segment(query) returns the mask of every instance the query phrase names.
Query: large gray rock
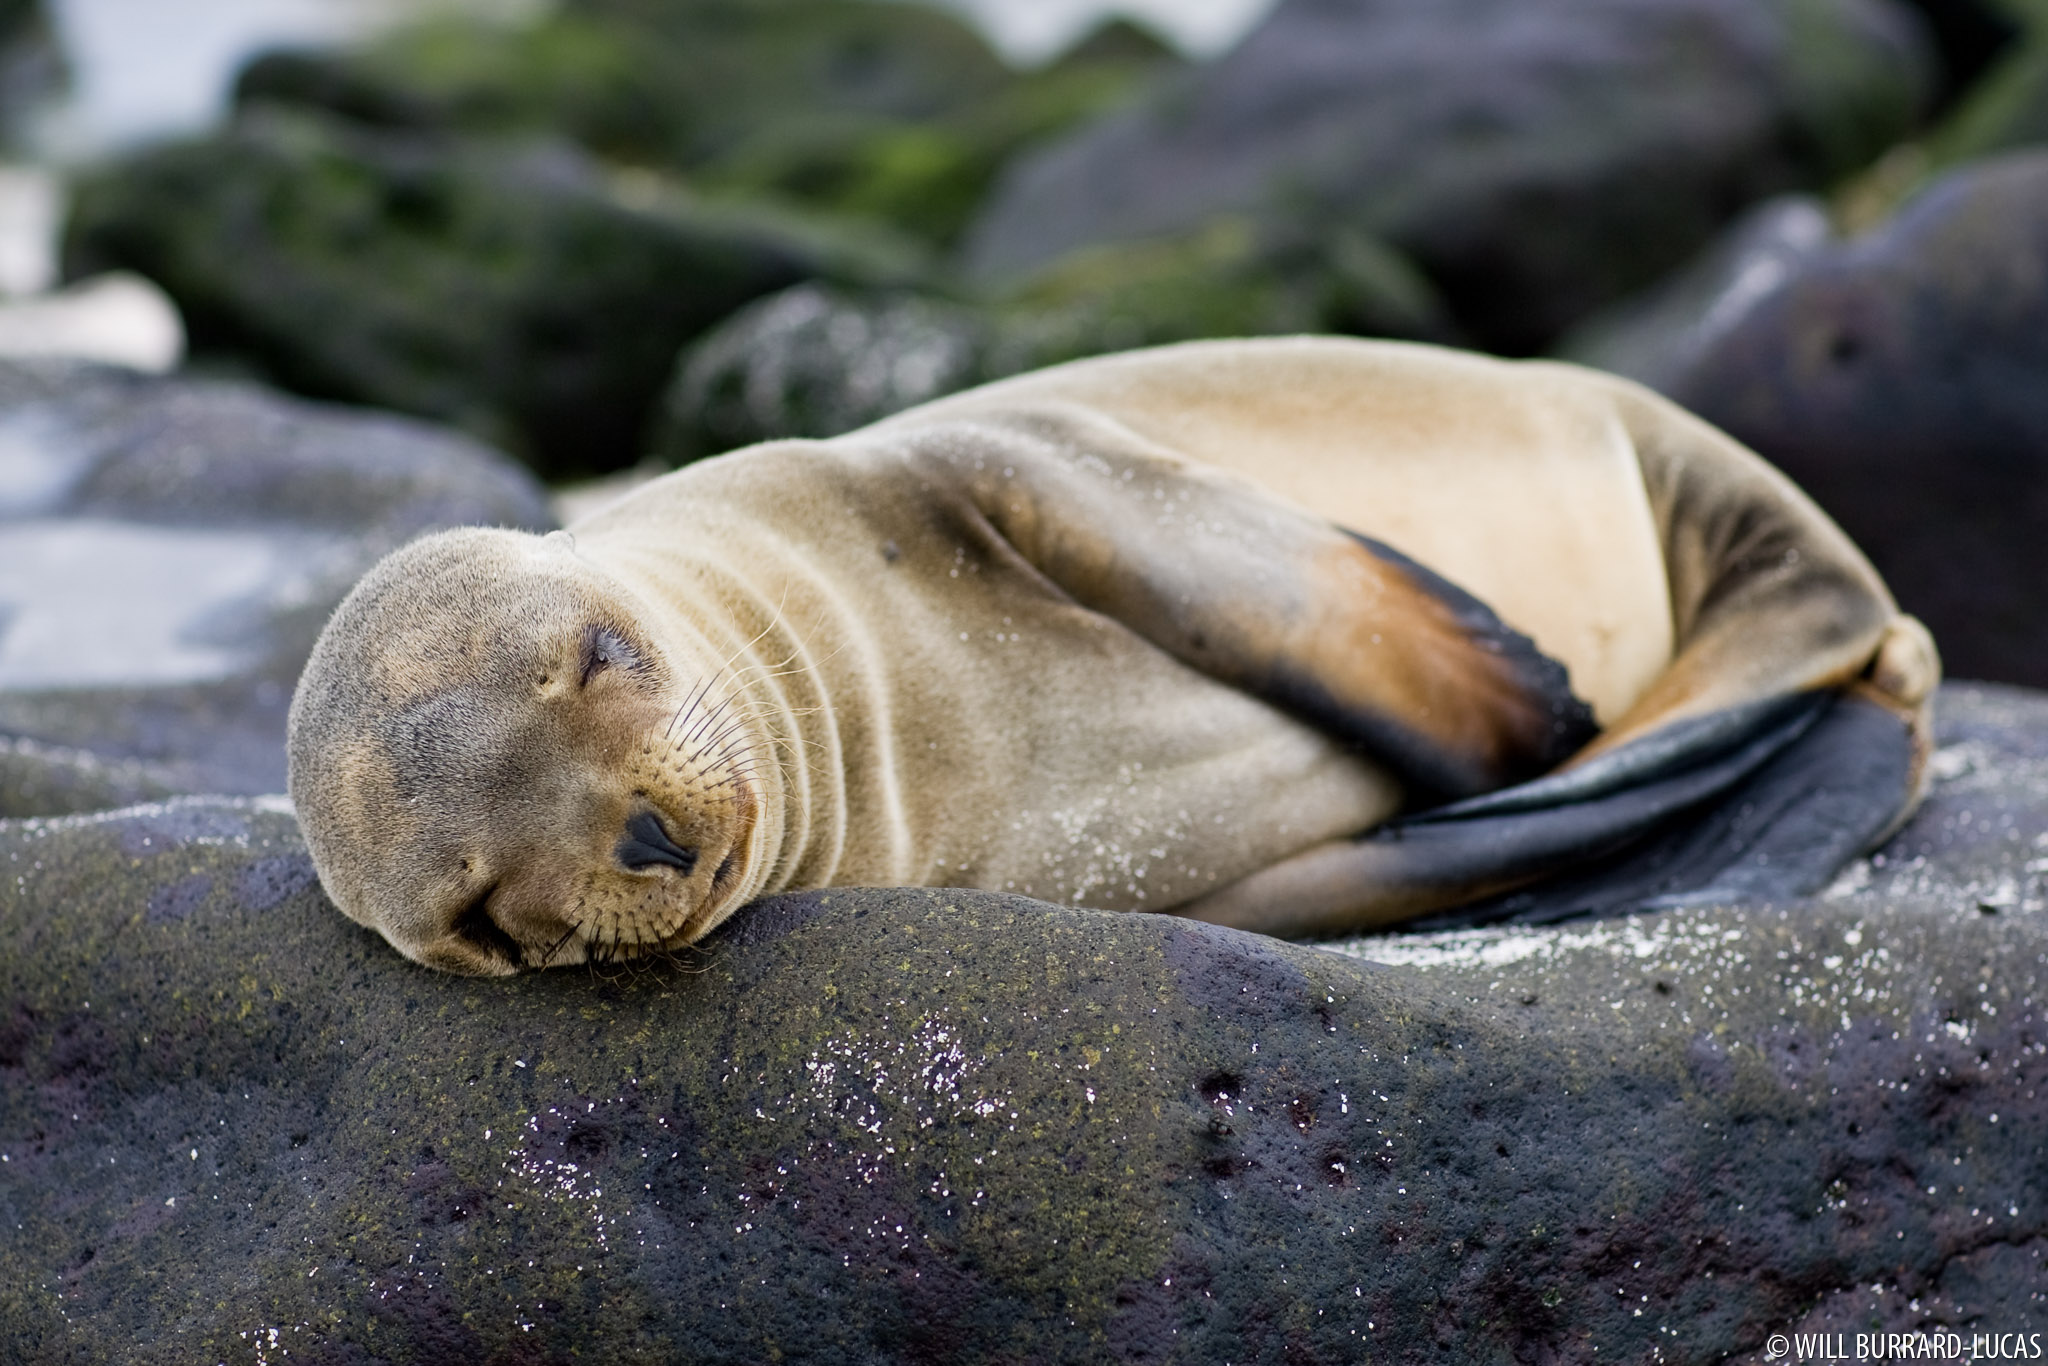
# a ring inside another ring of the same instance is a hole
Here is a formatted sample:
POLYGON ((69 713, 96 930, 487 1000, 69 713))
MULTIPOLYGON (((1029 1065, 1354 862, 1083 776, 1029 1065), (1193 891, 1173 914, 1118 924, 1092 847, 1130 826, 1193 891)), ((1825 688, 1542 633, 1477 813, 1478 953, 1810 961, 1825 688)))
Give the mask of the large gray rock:
POLYGON ((33 1362, 469 1361, 1215 1362, 1759 1360, 1776 1332, 2048 1332, 2048 918, 2039 833, 2048 814, 2048 697, 1950 688, 1933 800, 1888 852, 1815 902, 1684 911, 1589 924, 1299 946, 1161 917, 1068 911, 1014 898, 944 891, 840 891, 765 902, 684 961, 618 972, 472 981, 417 970, 323 901, 288 813, 273 801, 200 800, 0 828, 0 1228, 0 1340, 33 1362))
POLYGON ((1801 483, 1868 552, 1904 605, 1933 628, 1952 675, 2048 684, 2048 576, 2040 572, 2042 528, 2048 527, 2048 258, 2048 151, 2033 150, 1977 163, 1942 176, 1877 230, 1847 241, 1832 239, 1816 206, 1791 202, 1762 212, 1689 276, 1566 344, 1569 356, 1643 379, 1750 444, 1801 483))
POLYGON ((1017 277, 1083 244, 1181 232, 1220 214, 1250 214, 1364 229, 1410 254, 1442 288, 1459 320, 1485 345, 1513 350, 1534 347, 1595 306, 1645 284, 1698 249, 1737 207, 1777 191, 1824 183, 1870 159, 1911 129, 1930 81, 1933 60, 1915 16, 1886 0, 1465 0, 1418 5, 1402 0, 1286 0, 1237 50, 1167 91, 1025 158, 1006 175, 968 237, 968 266, 982 278, 1017 277))
POLYGON ((284 785, 283 722, 293 683, 325 616, 376 557, 431 529, 473 523, 550 526, 544 491, 511 461, 459 435, 407 419, 292 400, 240 383, 145 376, 76 362, 0 363, 0 816, 92 809, 179 792, 261 793, 284 785))

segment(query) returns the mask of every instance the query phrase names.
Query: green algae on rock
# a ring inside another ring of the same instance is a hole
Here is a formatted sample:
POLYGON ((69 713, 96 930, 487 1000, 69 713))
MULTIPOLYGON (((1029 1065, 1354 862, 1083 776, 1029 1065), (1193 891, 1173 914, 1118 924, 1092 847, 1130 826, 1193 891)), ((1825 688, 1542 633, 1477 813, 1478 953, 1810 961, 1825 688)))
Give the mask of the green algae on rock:
POLYGON ((200 800, 0 827, 0 1178, 0 1328, 27 1359, 85 1361, 480 1360, 1346 1362, 1365 1358, 1721 1361, 1798 1327, 2043 1329, 2048 1219, 2048 928, 2036 836, 2048 793, 2048 698, 1951 688, 1936 795, 1888 858, 1811 903, 1689 910, 1593 924, 1295 945, 1158 916, 1098 914, 949 890, 833 890, 762 903, 686 960, 613 976, 568 971, 491 983, 418 970, 324 902, 288 812, 272 801, 200 800), (2016 887, 1991 915, 1958 887, 2016 887))
POLYGON ((1646 7, 1631 0, 1547 4, 1502 0, 1430 6, 1285 0, 1231 53, 1014 161, 965 237, 966 265, 982 281, 1012 280, 1079 246, 1183 233, 1220 214, 1354 228, 1384 239, 1424 268, 1467 333, 1492 350, 1529 351, 1595 307, 1645 285, 1700 247, 1741 206, 1774 193, 1825 183, 1866 163, 1915 128, 1932 75, 1932 53, 1911 13, 1867 0, 1694 0, 1646 7))
POLYGON ((1120 103, 1179 62, 1158 39, 1128 23, 1112 23, 1042 69, 1013 72, 959 19, 927 6, 840 0, 693 0, 685 5, 581 0, 516 24, 444 13, 401 27, 360 50, 271 52, 255 59, 236 81, 237 106, 287 105, 324 110, 370 126, 443 134, 563 137, 612 162, 684 172, 697 184, 729 194, 770 195, 820 208, 879 219, 938 243, 954 237, 1002 163, 1016 149, 1120 103))
POLYGON ((257 111, 209 138, 136 151, 79 182, 64 243, 66 272, 78 276, 121 265, 160 282, 184 311, 195 355, 236 357, 294 391, 382 406, 463 426, 555 475, 621 467, 638 459, 647 418, 678 347, 746 301, 816 275, 871 283, 915 272, 915 253, 773 212, 708 204, 654 175, 609 172, 567 144, 476 144, 381 133, 303 112, 257 111))

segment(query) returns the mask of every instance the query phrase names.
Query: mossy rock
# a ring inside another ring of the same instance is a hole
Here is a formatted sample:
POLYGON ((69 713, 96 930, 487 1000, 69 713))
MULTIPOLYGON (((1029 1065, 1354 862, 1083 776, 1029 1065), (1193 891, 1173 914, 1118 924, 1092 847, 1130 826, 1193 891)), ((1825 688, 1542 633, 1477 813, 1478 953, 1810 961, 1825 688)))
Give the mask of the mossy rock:
POLYGON ((1772 1333, 2046 1331, 2048 922, 2032 836, 2048 819, 2048 699, 2014 692, 1948 691, 1935 797, 1886 860, 1813 903, 1695 909, 1588 924, 1300 946, 1164 917, 1065 910, 1017 898, 943 890, 843 890, 763 902, 686 960, 608 976, 569 970, 498 982, 446 978, 412 966, 327 905, 281 803, 202 800, 0 829, 0 1192, 0 1333, 26 1361, 452 1361, 1277 1362, 1760 1359, 1772 1333))
POLYGON ((979 37, 955 18, 924 6, 854 0, 711 0, 650 4, 621 0, 580 0, 521 24, 444 14, 400 28, 353 52, 278 52, 256 58, 237 79, 236 101, 309 104, 372 123, 421 131, 549 134, 577 141, 610 158, 690 167, 714 159, 789 112, 922 119, 944 117, 978 101, 1008 73, 979 37))
POLYGON ((1862 166, 1916 128, 1934 79, 1934 55, 1914 17, 1874 0, 1701 0, 1646 8, 1634 0, 1498 1, 1449 9, 1383 1, 1345 5, 1285 0, 1234 51, 1143 99, 1023 156, 1007 170, 965 238, 965 266, 980 282, 1012 281, 1081 246, 1182 234, 1219 215, 1358 230, 1394 246, 1426 271, 1472 338, 1510 353, 1536 348, 1590 310, 1645 285, 1690 256, 1744 205, 1786 189, 1825 184, 1862 166))
POLYGON ((564 144, 485 144, 373 132, 333 119, 276 112, 243 118, 213 137, 131 153, 77 183, 64 245, 65 270, 74 277, 121 266, 152 277, 178 301, 197 357, 230 355, 296 392, 373 404, 455 423, 510 449, 550 476, 627 466, 642 454, 646 422, 679 347, 749 300, 807 278, 888 279, 915 273, 915 254, 872 237, 828 231, 787 216, 704 203, 654 176, 611 174, 564 144))
POLYGON ((1144 346, 1207 338, 1339 331, 1450 341, 1455 336, 1428 282, 1398 254, 1360 234, 1338 233, 1320 243, 1301 235, 1261 232, 1242 221, 1221 220, 1183 238, 1108 245, 1078 251, 1004 296, 983 304, 899 291, 858 293, 806 284, 748 306, 684 352, 665 402, 660 455, 676 463, 771 438, 834 436, 922 402, 987 381, 1073 359, 1144 346))
POLYGON ((990 80, 980 100, 940 118, 853 116, 827 110, 809 111, 793 100, 790 111, 763 120, 758 131, 697 171, 705 183, 740 193, 771 195, 845 214, 877 218, 944 247, 961 234, 1009 158, 1027 147, 1130 101, 1184 65, 1158 38, 1128 22, 1113 21, 1046 67, 990 80))
POLYGON ((957 234, 1003 160, 1022 145, 1106 109, 1178 59, 1130 25, 1116 25, 1045 69, 1014 74, 957 18, 923 6, 848 0, 643 5, 586 0, 518 25, 447 14, 406 26, 356 51, 280 51, 257 57, 237 79, 236 102, 244 108, 280 103, 319 108, 377 126, 423 131, 563 137, 613 161, 687 172, 699 185, 739 195, 770 195, 838 212, 872 216, 939 242, 957 234))

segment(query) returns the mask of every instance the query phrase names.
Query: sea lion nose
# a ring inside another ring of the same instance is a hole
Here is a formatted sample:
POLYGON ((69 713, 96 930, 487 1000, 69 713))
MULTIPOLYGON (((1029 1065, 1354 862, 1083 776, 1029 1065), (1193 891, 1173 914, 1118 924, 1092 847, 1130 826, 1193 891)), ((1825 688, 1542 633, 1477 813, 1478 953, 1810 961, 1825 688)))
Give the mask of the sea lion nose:
POLYGON ((696 849, 680 847, 672 841, 657 815, 651 811, 641 811, 626 820, 626 832, 615 847, 615 853, 620 863, 628 869, 637 870, 659 863, 675 867, 686 876, 692 871, 698 857, 696 849))

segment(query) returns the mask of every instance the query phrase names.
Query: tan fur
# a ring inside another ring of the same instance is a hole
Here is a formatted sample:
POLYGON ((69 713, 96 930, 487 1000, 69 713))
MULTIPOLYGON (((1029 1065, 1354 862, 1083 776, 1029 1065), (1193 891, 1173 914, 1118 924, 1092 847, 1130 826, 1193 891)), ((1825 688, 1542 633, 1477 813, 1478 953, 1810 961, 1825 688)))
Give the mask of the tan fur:
POLYGON ((339 905, 420 962, 454 971, 493 972, 688 944, 752 897, 795 888, 855 884, 965 885, 1121 910, 1180 907, 1386 820, 1404 800, 1393 772, 1246 690, 1272 677, 1306 677, 1357 714, 1391 716, 1493 786, 1534 760, 1543 728, 1490 646, 1465 640, 1434 598, 1335 531, 1334 523, 1384 541, 1481 598, 1559 661, 1613 737, 1780 689, 1867 680, 1922 728, 1938 664, 1852 546, 1789 484, 1736 444, 1640 389, 1569 366, 1506 363, 1413 345, 1304 340, 1193 344, 1062 367, 944 400, 830 442, 776 442, 683 469, 551 538, 478 530, 443 533, 399 552, 367 575, 324 632, 292 706, 292 792, 323 882, 339 905), (696 866, 624 869, 614 853, 624 821, 651 809, 696 866), (593 629, 631 653, 585 676, 593 629))

